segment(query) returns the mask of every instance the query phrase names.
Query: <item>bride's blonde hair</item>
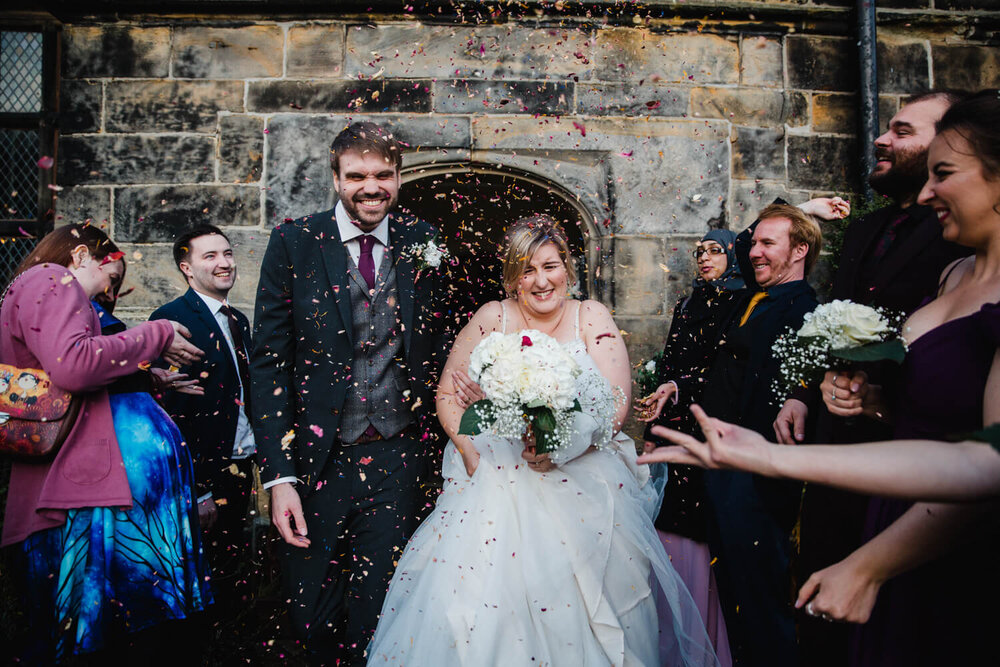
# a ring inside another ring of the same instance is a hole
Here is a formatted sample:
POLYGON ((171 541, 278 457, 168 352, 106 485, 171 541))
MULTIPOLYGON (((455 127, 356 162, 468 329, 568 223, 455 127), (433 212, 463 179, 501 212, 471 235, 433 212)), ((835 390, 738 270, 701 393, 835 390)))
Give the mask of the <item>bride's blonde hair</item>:
POLYGON ((566 234, 555 219, 545 214, 536 214, 519 220, 508 229, 504 239, 506 248, 503 260, 502 280, 504 288, 508 296, 513 297, 516 293, 516 287, 535 253, 546 243, 552 243, 557 249, 560 258, 567 273, 568 286, 576 285, 577 275, 566 234))

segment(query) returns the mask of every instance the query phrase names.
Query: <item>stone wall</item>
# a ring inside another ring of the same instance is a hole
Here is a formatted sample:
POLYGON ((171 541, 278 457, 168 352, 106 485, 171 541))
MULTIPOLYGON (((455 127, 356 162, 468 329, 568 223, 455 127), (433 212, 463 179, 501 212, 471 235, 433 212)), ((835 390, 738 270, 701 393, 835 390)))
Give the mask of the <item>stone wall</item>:
MULTIPOLYGON (((348 120, 364 117, 388 123, 413 150, 406 156, 407 180, 417 179, 420 167, 443 161, 505 165, 546 180, 574 197, 589 217, 588 229, 609 288, 599 292, 629 336, 632 357, 645 357, 661 344, 673 304, 690 283, 692 243, 711 225, 742 229, 776 195, 798 203, 816 194, 853 191, 858 185, 856 131, 856 42, 850 35, 851 12, 837 3, 746 3, 726 17, 725 3, 712 3, 708 20, 653 12, 607 20, 583 12, 562 16, 538 11, 516 19, 495 13, 487 24, 463 17, 388 13, 334 17, 137 17, 130 20, 64 19, 62 54, 59 221, 106 220, 130 259, 128 280, 137 290, 122 304, 125 316, 137 319, 184 288, 170 258, 169 243, 177 230, 204 220, 223 226, 235 241, 242 274, 233 301, 251 309, 258 264, 269 230, 279 221, 330 206, 329 141, 348 120)), ((1000 21, 996 0, 949 0, 947 7, 930 6, 929 0, 896 0, 879 13, 880 116, 884 125, 907 93, 930 86, 972 88, 1000 85, 996 26, 1000 21)))

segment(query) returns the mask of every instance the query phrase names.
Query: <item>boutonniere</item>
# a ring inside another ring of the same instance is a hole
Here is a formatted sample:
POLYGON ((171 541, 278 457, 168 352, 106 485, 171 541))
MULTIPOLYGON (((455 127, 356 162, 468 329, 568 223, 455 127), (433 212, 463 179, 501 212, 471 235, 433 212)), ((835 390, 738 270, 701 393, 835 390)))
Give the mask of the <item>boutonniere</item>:
POLYGON ((410 257, 414 264, 418 275, 426 270, 439 268, 442 262, 449 260, 451 256, 447 249, 444 245, 439 245, 435 242, 437 238, 432 238, 423 243, 414 244, 405 250, 406 254, 410 257))

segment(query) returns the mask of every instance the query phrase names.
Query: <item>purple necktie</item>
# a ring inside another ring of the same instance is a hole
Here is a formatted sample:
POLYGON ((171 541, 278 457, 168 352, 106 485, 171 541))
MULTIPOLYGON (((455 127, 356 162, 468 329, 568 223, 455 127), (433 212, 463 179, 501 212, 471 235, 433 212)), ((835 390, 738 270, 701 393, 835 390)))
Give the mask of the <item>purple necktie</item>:
POLYGON ((360 254, 358 266, 360 272, 367 284, 370 290, 375 288, 375 270, 372 250, 376 240, 373 236, 365 234, 360 237, 360 254))

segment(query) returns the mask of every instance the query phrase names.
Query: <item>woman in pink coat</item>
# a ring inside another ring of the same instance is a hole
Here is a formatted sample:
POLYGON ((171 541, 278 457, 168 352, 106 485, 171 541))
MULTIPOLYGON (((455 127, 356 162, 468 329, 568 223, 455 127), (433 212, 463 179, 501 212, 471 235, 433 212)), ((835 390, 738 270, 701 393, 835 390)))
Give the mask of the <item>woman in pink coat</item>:
POLYGON ((72 654, 89 653, 108 647, 122 648, 152 633, 132 634, 172 619, 182 619, 211 602, 197 528, 197 511, 192 501, 192 463, 175 427, 158 407, 126 425, 115 422, 107 386, 125 377, 146 371, 150 362, 161 356, 179 366, 202 353, 176 333, 187 334, 181 325, 167 321, 148 322, 113 335, 101 335, 101 323, 90 299, 116 294, 125 274, 122 252, 95 226, 70 225, 49 233, 22 263, 0 306, 0 363, 45 371, 54 385, 83 398, 83 407, 72 431, 53 460, 42 463, 13 463, 2 531, 2 546, 14 545, 15 577, 26 587, 24 598, 29 630, 22 658, 27 664, 57 662, 72 654))

